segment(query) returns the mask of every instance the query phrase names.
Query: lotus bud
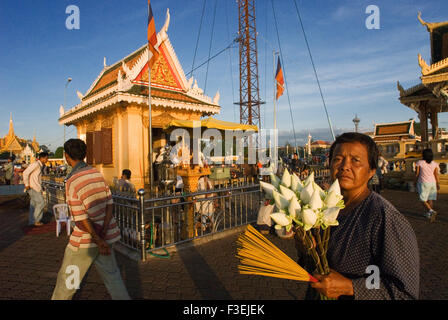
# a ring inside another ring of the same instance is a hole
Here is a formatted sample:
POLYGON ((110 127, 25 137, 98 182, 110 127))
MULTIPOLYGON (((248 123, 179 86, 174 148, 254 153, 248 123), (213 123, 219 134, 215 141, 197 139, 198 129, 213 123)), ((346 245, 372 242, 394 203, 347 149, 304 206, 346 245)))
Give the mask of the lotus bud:
POLYGON ((272 184, 261 181, 260 180, 260 184, 262 188, 266 195, 266 198, 269 199, 273 199, 273 191, 277 191, 277 190, 272 184))
POLYGON ((278 189, 280 184, 280 180, 275 174, 271 172, 270 175, 271 183, 274 187, 278 189))
POLYGON ((289 214, 293 219, 302 220, 301 209, 301 207, 296 197, 295 198, 294 196, 290 202, 288 209, 289 214))
POLYGON ((289 205, 289 203, 288 199, 278 192, 274 190, 273 193, 273 198, 274 198, 277 209, 282 210, 287 209, 289 205))
POLYGON ((285 187, 282 185, 279 186, 282 195, 289 201, 291 201, 292 198, 297 198, 296 194, 290 189, 285 187))
POLYGON ((283 213, 278 212, 270 215, 270 216, 274 221, 276 224, 283 227, 288 225, 292 223, 292 221, 290 217, 283 213))
POLYGON ((294 173, 291 176, 291 186, 290 188, 294 191, 300 193, 303 188, 302 182, 301 181, 299 177, 294 173))
POLYGON ((340 210, 340 208, 338 207, 327 208, 323 213, 323 221, 326 226, 337 226, 338 224, 337 218, 340 210))
POLYGON ((317 214, 311 209, 304 209, 302 212, 303 222, 305 226, 304 227, 305 231, 306 231, 312 228, 310 227, 313 227, 317 220, 317 214))
POLYGON ((313 172, 304 180, 304 184, 305 186, 311 182, 314 182, 314 172, 313 172))
POLYGON ((289 169, 285 169, 282 177, 281 184, 288 188, 291 186, 291 176, 288 170, 289 169))
POLYGON ((316 211, 317 210, 321 209, 323 205, 322 198, 321 200, 320 194, 318 190, 315 190, 311 198, 310 205, 311 209, 316 211))
POLYGON ((336 191, 332 190, 334 191, 329 192, 325 199, 325 204, 328 208, 335 207, 336 207, 337 203, 344 197, 341 195, 336 193, 336 191))
POLYGON ((326 196, 325 192, 317 183, 313 182, 313 186, 315 191, 317 190, 318 191, 321 198, 322 199, 324 199, 326 196))
POLYGON ((300 194, 300 200, 301 200, 303 204, 308 204, 311 200, 311 198, 314 192, 313 184, 309 183, 303 188, 300 194))
POLYGON ((339 183, 338 179, 336 179, 328 190, 328 194, 329 193, 333 191, 337 194, 341 194, 340 184, 339 183))

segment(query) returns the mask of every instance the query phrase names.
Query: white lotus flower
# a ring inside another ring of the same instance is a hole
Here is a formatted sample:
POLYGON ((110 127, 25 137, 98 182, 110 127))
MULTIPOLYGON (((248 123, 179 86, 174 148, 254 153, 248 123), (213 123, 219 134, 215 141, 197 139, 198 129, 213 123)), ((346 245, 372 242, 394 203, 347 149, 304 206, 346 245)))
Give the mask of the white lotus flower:
POLYGON ((277 189, 272 184, 261 181, 260 180, 260 184, 263 189, 264 193, 265 192, 267 200, 268 199, 273 199, 273 191, 277 191, 277 189))
POLYGON ((325 204, 327 208, 336 207, 339 201, 343 199, 343 197, 341 194, 337 194, 336 191, 332 190, 334 191, 329 192, 326 197, 324 201, 325 204))
POLYGON ((316 212, 311 209, 305 209, 303 210, 302 211, 302 215, 303 219, 302 220, 304 224, 304 230, 307 231, 312 228, 315 224, 317 220, 318 216, 317 216, 316 212))
POLYGON ((305 179, 303 184, 305 185, 305 186, 311 182, 314 182, 314 172, 310 172, 312 173, 305 179))
POLYGON ((278 189, 280 184, 280 180, 274 173, 270 172, 270 174, 271 184, 275 186, 274 187, 278 189))
POLYGON ((328 190, 328 194, 329 193, 333 191, 337 194, 341 194, 340 184, 339 183, 338 179, 336 179, 328 190))
POLYGON ((326 195, 325 191, 320 187, 317 183, 313 182, 313 187, 316 192, 317 190, 319 194, 321 198, 321 199, 325 199, 326 195))
POLYGON ((288 188, 291 186, 291 176, 288 170, 289 169, 285 169, 282 177, 281 184, 288 188))
POLYGON ((296 194, 292 190, 282 185, 279 186, 281 194, 289 201, 294 198, 297 198, 296 194))
POLYGON ((301 211, 301 207, 297 198, 295 197, 293 197, 289 204, 288 211, 291 218, 297 220, 297 221, 301 221, 302 219, 301 211))
POLYGON ((300 200, 301 200, 303 204, 308 204, 311 200, 311 198, 314 192, 313 184, 312 183, 308 183, 302 190, 300 193, 300 200))
POLYGON ((289 204, 289 200, 281 194, 278 192, 274 190, 273 193, 273 197, 275 201, 276 207, 280 210, 284 210, 288 208, 289 204))
POLYGON ((274 221, 276 224, 275 228, 278 229, 285 227, 292 224, 292 218, 287 215, 284 213, 278 212, 270 215, 270 216, 274 221))
POLYGON ((311 198, 311 200, 309 203, 310 206, 312 210, 318 211, 319 210, 322 208, 323 204, 319 191, 320 190, 315 190, 311 198))
POLYGON ((300 193, 303 188, 303 185, 299 177, 294 173, 291 176, 291 186, 290 188, 294 191, 300 193))
POLYGON ((338 223, 337 219, 340 209, 339 207, 334 207, 326 209, 323 213, 323 218, 322 216, 323 223, 327 226, 336 226, 340 223, 338 223))

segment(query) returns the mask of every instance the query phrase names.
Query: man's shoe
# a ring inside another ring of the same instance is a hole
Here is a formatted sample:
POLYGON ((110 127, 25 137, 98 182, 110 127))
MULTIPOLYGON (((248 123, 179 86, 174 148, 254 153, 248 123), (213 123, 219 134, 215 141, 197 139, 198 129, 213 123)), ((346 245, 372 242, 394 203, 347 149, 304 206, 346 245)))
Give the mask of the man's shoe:
POLYGON ((432 211, 430 218, 430 222, 432 222, 430 223, 435 222, 437 214, 437 212, 433 210, 432 211))
POLYGON ((41 222, 38 222, 34 223, 34 225, 35 227, 39 227, 43 225, 43 223, 41 222))

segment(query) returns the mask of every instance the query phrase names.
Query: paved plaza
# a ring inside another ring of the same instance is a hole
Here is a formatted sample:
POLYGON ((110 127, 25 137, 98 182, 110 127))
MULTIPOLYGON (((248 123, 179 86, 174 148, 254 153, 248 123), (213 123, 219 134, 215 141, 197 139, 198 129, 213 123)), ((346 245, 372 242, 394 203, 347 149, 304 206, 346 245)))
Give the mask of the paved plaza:
MULTIPOLYGON (((132 299, 299 299, 303 299, 307 285, 294 281, 254 276, 239 275, 237 270, 236 241, 238 234, 234 233, 223 238, 198 245, 187 247, 172 253, 170 260, 152 257, 145 263, 138 263, 118 253, 117 258, 126 285, 132 299)), ((0 207, 0 299, 50 299, 68 238, 64 232, 57 238, 54 231, 43 234, 25 235, 21 228, 27 224, 28 208, 20 208, 16 202, 0 207)), ((439 200, 436 205, 439 215, 435 223, 431 223, 422 216, 422 205, 418 202, 416 194, 403 191, 387 190, 382 194, 401 211, 411 223, 417 235, 421 258, 421 268, 420 299, 448 299, 448 278, 445 273, 448 262, 448 194, 439 195, 439 200)), ((106 289, 94 266, 88 273, 74 299, 110 299, 106 289)), ((270 239, 295 260, 297 255, 293 240, 282 240, 275 236, 269 234, 270 239)))

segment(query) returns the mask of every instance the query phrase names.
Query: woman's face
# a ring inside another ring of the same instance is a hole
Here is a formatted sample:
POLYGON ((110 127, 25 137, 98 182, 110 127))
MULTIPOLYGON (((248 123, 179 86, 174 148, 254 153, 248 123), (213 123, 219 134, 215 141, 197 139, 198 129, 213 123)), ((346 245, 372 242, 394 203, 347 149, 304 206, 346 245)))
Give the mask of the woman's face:
POLYGON ((345 143, 339 144, 335 147, 330 165, 332 180, 338 179, 342 191, 352 191, 361 190, 367 187, 368 180, 374 175, 375 170, 371 169, 369 165, 367 147, 358 142, 352 142, 350 143, 345 143))

